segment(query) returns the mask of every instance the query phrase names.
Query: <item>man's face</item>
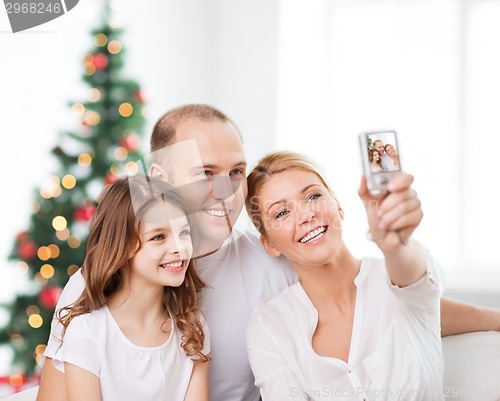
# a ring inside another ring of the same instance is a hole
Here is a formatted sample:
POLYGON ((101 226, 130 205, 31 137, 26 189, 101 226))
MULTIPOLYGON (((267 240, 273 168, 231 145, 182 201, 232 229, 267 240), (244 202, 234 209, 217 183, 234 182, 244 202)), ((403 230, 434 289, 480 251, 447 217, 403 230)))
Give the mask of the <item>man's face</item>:
POLYGON ((191 217, 197 232, 198 240, 205 243, 212 242, 215 249, 228 237, 243 207, 245 198, 247 194, 246 171, 246 162, 241 138, 232 124, 221 122, 209 122, 197 120, 189 120, 177 125, 175 142, 171 147, 167 162, 161 164, 169 182, 174 186, 180 189, 181 195, 188 200, 190 209, 194 212, 191 217))
POLYGON ((384 146, 382 142, 383 141, 376 141, 374 145, 375 151, 376 149, 379 153, 381 157, 382 156, 384 152, 384 146))

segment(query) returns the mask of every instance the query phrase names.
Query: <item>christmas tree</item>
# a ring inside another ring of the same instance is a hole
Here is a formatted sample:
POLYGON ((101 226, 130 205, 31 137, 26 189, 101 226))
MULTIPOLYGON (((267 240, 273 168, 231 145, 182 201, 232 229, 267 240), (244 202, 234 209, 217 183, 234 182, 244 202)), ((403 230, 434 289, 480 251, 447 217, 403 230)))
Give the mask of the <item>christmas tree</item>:
MULTIPOLYGON (((66 132, 61 135, 61 143, 52 150, 60 165, 59 172, 49 177, 48 183, 36 189, 29 228, 16 236, 10 259, 17 262, 17 267, 25 272, 31 288, 16 297, 11 304, 5 305, 10 317, 9 321, 0 333, 0 344, 9 344, 15 353, 12 364, 14 370, 28 376, 37 371, 49 336, 52 318, 58 298, 67 280, 82 265, 90 220, 96 207, 96 199, 104 187, 112 183, 120 176, 134 173, 135 163, 141 156, 139 152, 142 132, 145 120, 142 113, 144 101, 143 93, 137 83, 123 77, 123 46, 120 38, 123 31, 110 23, 110 7, 106 2, 102 26, 91 33, 95 44, 83 61, 83 81, 90 86, 87 101, 72 103, 70 109, 81 121, 81 125, 73 132, 66 132)), ((21 384, 23 375, 19 376, 15 385, 21 384)))

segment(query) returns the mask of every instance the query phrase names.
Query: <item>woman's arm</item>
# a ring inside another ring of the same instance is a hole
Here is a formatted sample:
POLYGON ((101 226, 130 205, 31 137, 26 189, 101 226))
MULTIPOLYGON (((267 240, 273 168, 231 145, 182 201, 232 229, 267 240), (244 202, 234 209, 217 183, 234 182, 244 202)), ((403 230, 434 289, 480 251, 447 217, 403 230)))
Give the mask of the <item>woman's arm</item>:
POLYGON ((384 199, 373 197, 368 191, 364 177, 358 192, 364 204, 366 210, 372 238, 384 254, 386 267, 392 283, 400 287, 405 287, 414 283, 424 275, 427 270, 427 250, 416 241, 408 239, 420 223, 423 216, 420 201, 416 193, 411 187, 413 176, 402 172, 388 183, 388 194, 384 199))
POLYGON ((195 361, 185 398, 184 401, 208 401, 208 374, 209 362, 205 362, 195 361))
POLYGON ((98 377, 86 370, 70 363, 64 363, 65 375, 65 379, 68 397, 68 401, 101 401, 100 383, 98 377))

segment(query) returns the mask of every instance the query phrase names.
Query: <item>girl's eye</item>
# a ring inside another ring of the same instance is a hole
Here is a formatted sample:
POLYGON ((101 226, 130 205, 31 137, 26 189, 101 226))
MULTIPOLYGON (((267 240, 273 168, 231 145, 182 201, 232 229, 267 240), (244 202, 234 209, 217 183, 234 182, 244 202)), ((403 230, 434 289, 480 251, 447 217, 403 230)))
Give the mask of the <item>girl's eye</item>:
POLYGON ((310 196, 309 196, 306 201, 307 202, 313 201, 321 197, 323 195, 319 194, 314 194, 310 196))
POLYGON ((154 241, 159 241, 164 239, 165 238, 163 234, 159 234, 157 235, 150 240, 154 241))
POLYGON ((283 217, 287 215, 289 212, 285 210, 281 211, 276 215, 274 219, 275 219, 275 220, 283 217))
POLYGON ((186 236, 190 236, 190 231, 187 229, 185 229, 183 230, 179 233, 180 238, 181 237, 186 236))

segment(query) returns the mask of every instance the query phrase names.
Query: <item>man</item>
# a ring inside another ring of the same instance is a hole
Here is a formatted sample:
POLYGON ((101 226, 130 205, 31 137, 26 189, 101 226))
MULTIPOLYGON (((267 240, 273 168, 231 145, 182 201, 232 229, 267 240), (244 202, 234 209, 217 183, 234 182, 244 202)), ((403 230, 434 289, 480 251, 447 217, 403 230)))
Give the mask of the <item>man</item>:
MULTIPOLYGON (((294 282, 296 277, 290 266, 282 259, 270 259, 260 245, 258 238, 249 233, 237 233, 233 228, 234 223, 241 212, 247 192, 246 179, 246 164, 242 139, 237 129, 230 119, 218 110, 206 105, 187 105, 168 111, 155 125, 151 139, 151 149, 154 158, 150 170, 151 175, 161 176, 177 187, 193 185, 201 190, 193 202, 199 202, 196 217, 204 249, 198 251, 197 269, 209 287, 202 291, 202 308, 207 319, 211 334, 211 352, 212 360, 209 370, 209 385, 210 399, 214 401, 256 401, 260 398, 247 358, 245 342, 245 333, 248 317, 258 300, 272 297, 294 282)), ((478 309, 464 304, 443 300, 442 305, 443 335, 482 330, 500 330, 500 313, 478 309)), ((51 361, 59 344, 53 339, 59 331, 55 320, 45 355, 47 359, 43 368, 38 401, 66 401, 64 375, 55 369, 51 361)), ((56 309, 69 304, 78 297, 84 285, 81 275, 78 271, 70 279, 63 292, 56 309)))
POLYGON ((389 166, 392 161, 390 156, 385 152, 385 146, 381 140, 375 140, 373 143, 373 148, 378 151, 379 155, 380 154, 382 166, 383 171, 387 171, 390 170, 389 166))

